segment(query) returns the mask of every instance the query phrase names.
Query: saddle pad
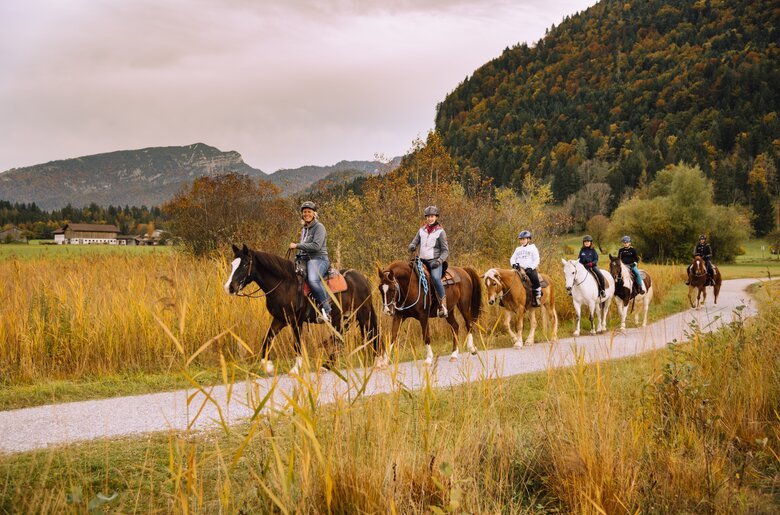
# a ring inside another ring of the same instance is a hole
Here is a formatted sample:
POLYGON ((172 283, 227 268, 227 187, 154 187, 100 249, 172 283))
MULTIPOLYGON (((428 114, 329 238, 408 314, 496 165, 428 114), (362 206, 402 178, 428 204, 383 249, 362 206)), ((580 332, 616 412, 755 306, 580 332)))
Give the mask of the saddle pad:
MULTIPOLYGON (((345 277, 338 270, 333 270, 326 279, 325 283, 330 291, 333 293, 337 293, 345 291, 348 289, 345 277)), ((311 292, 308 281, 304 281, 303 285, 304 291, 304 295, 308 296, 311 292)))
POLYGON ((442 278, 442 285, 446 286, 454 284, 461 282, 461 278, 460 275, 453 271, 448 269, 445 274, 442 278))

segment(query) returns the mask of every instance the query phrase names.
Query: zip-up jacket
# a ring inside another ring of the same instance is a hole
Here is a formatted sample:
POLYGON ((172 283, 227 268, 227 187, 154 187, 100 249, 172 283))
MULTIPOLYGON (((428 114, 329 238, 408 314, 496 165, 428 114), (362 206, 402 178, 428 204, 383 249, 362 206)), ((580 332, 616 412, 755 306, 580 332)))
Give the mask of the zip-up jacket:
POLYGON ((307 259, 322 258, 327 258, 327 233, 323 224, 314 219, 311 223, 303 226, 301 233, 300 241, 297 245, 298 254, 303 254, 307 259))
POLYGON ((598 264, 598 255, 597 251, 593 248, 582 247, 578 256, 579 262, 587 268, 592 268, 598 264))
POLYGON ((705 259, 709 259, 712 257, 712 253, 711 246, 707 243, 698 243, 695 248, 694 252, 694 256, 700 256, 705 259))
POLYGON ((421 227, 410 244, 410 248, 419 248, 419 259, 428 260, 438 259, 442 262, 446 261, 449 255, 449 249, 445 230, 440 224, 436 223, 430 230, 428 225, 426 224, 421 227))

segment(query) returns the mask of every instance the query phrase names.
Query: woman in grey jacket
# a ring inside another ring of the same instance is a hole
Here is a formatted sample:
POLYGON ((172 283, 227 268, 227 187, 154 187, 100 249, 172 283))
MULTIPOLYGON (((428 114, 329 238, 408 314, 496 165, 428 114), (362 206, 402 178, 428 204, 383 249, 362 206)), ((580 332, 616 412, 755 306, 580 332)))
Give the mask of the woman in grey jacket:
POLYGON ((322 278, 326 276, 330 266, 327 250, 327 233, 323 224, 318 221, 315 204, 310 201, 306 201, 301 204, 300 210, 303 226, 299 243, 289 243, 289 249, 297 249, 296 259, 306 263, 307 281, 320 308, 320 319, 330 323, 330 313, 332 309, 330 305, 328 295, 322 283, 322 278))
POLYGON ((447 259, 449 252, 446 233, 438 220, 440 213, 439 209, 433 205, 425 208, 424 212, 426 223, 419 230, 409 246, 409 251, 414 252, 419 245, 419 258, 428 266, 435 289, 440 302, 437 317, 447 317, 446 295, 442 280, 442 265, 447 259))

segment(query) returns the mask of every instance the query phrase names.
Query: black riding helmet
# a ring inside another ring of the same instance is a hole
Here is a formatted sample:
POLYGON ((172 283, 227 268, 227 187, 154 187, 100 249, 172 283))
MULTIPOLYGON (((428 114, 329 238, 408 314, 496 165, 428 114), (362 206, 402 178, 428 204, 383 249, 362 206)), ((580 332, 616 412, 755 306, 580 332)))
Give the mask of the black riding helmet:
POLYGON ((584 244, 584 242, 593 242, 593 240, 592 236, 588 235, 585 235, 582 240, 584 244))
POLYGON ((301 212, 305 209, 310 209, 316 212, 317 210, 316 205, 314 202, 310 201, 304 201, 301 205, 299 211, 302 211, 301 212))
POLYGON ((426 207, 424 211, 424 216, 434 215, 436 216, 440 216, 440 212, 438 207, 434 205, 429 205, 431 206, 426 207))

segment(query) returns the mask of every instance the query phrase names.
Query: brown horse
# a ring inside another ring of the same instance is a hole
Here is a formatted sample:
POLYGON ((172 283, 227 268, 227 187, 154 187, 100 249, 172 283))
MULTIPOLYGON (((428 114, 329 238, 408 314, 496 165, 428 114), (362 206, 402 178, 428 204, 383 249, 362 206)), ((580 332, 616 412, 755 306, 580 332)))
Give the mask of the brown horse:
POLYGON ((712 283, 709 284, 709 279, 707 275, 706 264, 704 260, 701 256, 695 256, 693 262, 688 271, 688 282, 689 286, 688 293, 688 297, 691 307, 697 309, 706 302, 706 287, 710 285, 713 286, 714 294, 714 304, 716 304, 721 286, 722 278, 718 268, 714 264, 712 265, 713 271, 712 283), (695 289, 698 289, 695 305, 694 305, 692 294, 695 289))
MULTIPOLYGON (((391 346, 395 344, 402 321, 407 318, 417 319, 421 325, 426 351, 425 365, 430 365, 433 361, 433 353, 430 343, 429 318, 435 317, 436 309, 433 305, 434 288, 427 273, 420 274, 419 261, 398 261, 391 262, 385 269, 377 269, 380 281, 379 288, 382 300, 384 314, 392 317, 391 346)), ((444 277, 447 305, 452 307, 449 311, 447 319, 453 334, 453 350, 449 361, 458 361, 458 337, 459 325, 455 317, 455 308, 461 311, 467 332, 467 350, 476 355, 471 328, 481 312, 481 286, 479 277, 474 269, 467 267, 449 267, 447 271, 458 280, 451 285, 444 277)), ((385 352, 385 364, 389 355, 385 352)))
MULTIPOLYGON (((290 374, 298 373, 302 364, 301 347, 301 330, 304 323, 321 323, 312 302, 304 296, 293 262, 275 255, 250 249, 245 245, 240 249, 233 244, 234 257, 231 273, 224 287, 228 294, 237 295, 248 284, 255 282, 264 293, 267 311, 273 316, 270 328, 262 343, 261 354, 267 373, 273 373, 273 363, 268 357, 269 346, 275 336, 289 324, 292 328, 295 342, 296 360, 290 374)), ((341 334, 343 323, 353 317, 360 327, 364 340, 373 343, 375 351, 378 357, 380 341, 377 321, 371 298, 371 287, 367 279, 356 270, 341 270, 347 284, 347 290, 333 294, 336 298, 331 315, 333 328, 341 334)))
MULTIPOLYGON (((525 311, 528 310, 530 321, 530 331, 525 344, 533 344, 535 339, 536 322, 536 312, 539 308, 531 306, 520 274, 514 270, 491 268, 483 276, 487 290, 488 303, 492 305, 496 302, 505 309, 505 325, 514 343, 515 348, 523 348, 523 341, 522 337, 525 311), (512 328, 512 317, 513 313, 516 317, 518 332, 514 332, 512 328)), ((540 281, 547 281, 547 286, 542 288, 543 293, 541 301, 543 329, 546 334, 548 330, 548 319, 552 321, 552 328, 551 341, 557 341, 557 334, 558 320, 555 305, 555 296, 550 277, 540 273, 540 281)))

